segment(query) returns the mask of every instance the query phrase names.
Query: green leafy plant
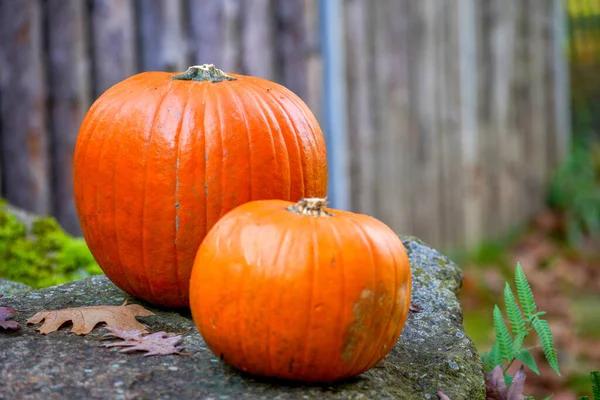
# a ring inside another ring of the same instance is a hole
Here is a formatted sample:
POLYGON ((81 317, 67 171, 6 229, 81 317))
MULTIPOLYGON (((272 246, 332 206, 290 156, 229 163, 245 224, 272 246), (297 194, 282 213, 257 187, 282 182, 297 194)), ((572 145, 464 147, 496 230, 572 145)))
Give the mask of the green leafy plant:
POLYGON ((600 235, 600 142, 589 139, 581 139, 574 142, 569 155, 554 173, 550 185, 548 196, 548 202, 550 206, 564 214, 565 232, 568 241, 571 246, 578 244, 585 235, 600 235))
MULTIPOLYGON (((590 374, 590 378, 592 385, 592 392, 593 400, 600 400, 600 372, 598 371, 592 371, 590 374)), ((589 396, 582 396, 577 399, 580 400, 589 400, 589 396)))
POLYGON ((504 381, 509 386, 513 378, 506 372, 515 360, 519 360, 535 373, 539 375, 539 369, 530 351, 532 348, 523 347, 525 339, 533 332, 537 333, 543 352, 548 363, 559 376, 558 358, 550 328, 547 321, 541 318, 546 313, 538 310, 530 285, 521 266, 517 264, 515 276, 516 289, 518 300, 514 295, 510 285, 506 283, 504 293, 506 313, 510 328, 506 325, 504 317, 498 305, 494 306, 493 317, 494 329, 497 336, 490 352, 481 355, 485 373, 489 373, 497 366, 503 367, 504 381))

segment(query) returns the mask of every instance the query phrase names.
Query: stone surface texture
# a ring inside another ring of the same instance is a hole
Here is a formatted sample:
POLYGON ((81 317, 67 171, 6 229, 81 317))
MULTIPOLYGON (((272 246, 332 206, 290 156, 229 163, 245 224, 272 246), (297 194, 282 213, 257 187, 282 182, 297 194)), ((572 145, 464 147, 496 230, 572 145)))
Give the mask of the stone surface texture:
POLYGON ((437 399, 436 393, 439 389, 453 400, 477 400, 486 398, 481 362, 473 343, 463 332, 461 308, 457 298, 462 278, 461 270, 447 258, 415 238, 403 237, 410 258, 413 275, 413 303, 423 309, 419 312, 411 312, 398 343, 381 363, 358 377, 328 385, 307 385, 274 380, 256 379, 236 371, 224 364, 207 349, 187 310, 176 312, 157 309, 135 299, 129 299, 129 303, 140 303, 157 314, 139 319, 156 331, 162 330, 184 334, 184 347, 194 355, 177 355, 146 357, 141 353, 126 354, 98 346, 98 338, 107 331, 100 326, 87 336, 68 334, 69 325, 59 331, 43 336, 24 323, 35 311, 94 305, 121 305, 127 296, 102 275, 40 290, 17 293, 8 289, 0 303, 21 310, 15 318, 22 326, 15 332, 0 331, 0 398, 53 399, 284 399, 437 399))

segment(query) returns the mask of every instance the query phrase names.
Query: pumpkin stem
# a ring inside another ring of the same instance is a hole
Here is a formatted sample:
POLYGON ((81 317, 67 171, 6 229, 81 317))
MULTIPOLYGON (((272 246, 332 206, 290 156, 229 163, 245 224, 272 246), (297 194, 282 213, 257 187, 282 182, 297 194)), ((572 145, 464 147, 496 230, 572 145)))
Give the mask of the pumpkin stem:
POLYGON ((331 216, 335 215, 325 209, 327 202, 326 198, 303 198, 293 206, 287 207, 287 210, 293 212, 308 216, 318 217, 331 216))
POLYGON ((226 81, 236 80, 237 79, 227 74, 221 70, 217 68, 212 64, 204 64, 189 67, 188 70, 180 74, 174 76, 170 79, 177 80, 187 80, 203 82, 204 81, 215 83, 226 81))

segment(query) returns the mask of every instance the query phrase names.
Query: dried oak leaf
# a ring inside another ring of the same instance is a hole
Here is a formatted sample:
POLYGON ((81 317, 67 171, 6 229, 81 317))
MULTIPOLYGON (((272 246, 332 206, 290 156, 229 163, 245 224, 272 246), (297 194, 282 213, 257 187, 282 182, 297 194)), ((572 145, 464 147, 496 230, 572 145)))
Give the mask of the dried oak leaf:
MULTIPOLYGON (((6 330, 13 329, 18 329, 19 325, 17 321, 8 321, 6 320, 16 314, 16 310, 10 307, 0 307, 0 327, 6 330)), ((0 293, 0 298, 4 297, 0 293)))
POLYGON ((136 304, 131 305, 111 306, 92 306, 39 312, 27 320, 27 324, 36 324, 45 319, 45 323, 36 329, 42 334, 47 334, 56 331, 66 322, 72 321, 73 325, 71 332, 80 335, 84 335, 92 331, 97 324, 103 322, 110 327, 121 329, 125 331, 132 330, 139 330, 147 332, 146 326, 137 321, 135 317, 155 315, 141 306, 136 304))
POLYGON ((526 377, 523 365, 518 369, 511 383, 508 387, 505 384, 503 369, 499 366, 497 366, 485 376, 486 390, 486 400, 523 400, 526 398, 523 394, 526 377))
POLYGON ((437 391, 437 393, 436 393, 439 399, 440 400, 452 400, 449 397, 442 392, 441 391, 437 391))
POLYGON ((107 327, 110 332, 102 337, 105 338, 113 338, 124 339, 120 342, 113 342, 102 345, 105 347, 127 347, 118 351, 124 353, 139 351, 145 351, 144 357, 155 355, 163 355, 174 354, 187 355, 179 345, 182 340, 182 335, 170 335, 165 332, 157 332, 145 335, 143 331, 139 330, 129 331, 125 331, 117 328, 107 327))
POLYGON ((423 308, 420 306, 412 302, 411 301, 409 308, 409 310, 413 312, 418 313, 422 312, 423 308))

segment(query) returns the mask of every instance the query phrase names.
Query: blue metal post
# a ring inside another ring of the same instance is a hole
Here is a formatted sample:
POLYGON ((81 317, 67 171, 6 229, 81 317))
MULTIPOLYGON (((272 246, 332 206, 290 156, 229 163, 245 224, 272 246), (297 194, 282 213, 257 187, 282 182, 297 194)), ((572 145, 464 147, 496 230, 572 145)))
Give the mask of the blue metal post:
POLYGON ((343 0, 320 0, 320 16, 322 47, 324 63, 324 79, 323 83, 324 101, 323 125, 328 157, 329 175, 328 198, 333 208, 349 210, 350 206, 349 157, 349 151, 347 129, 347 102, 345 60, 344 19, 343 0))

